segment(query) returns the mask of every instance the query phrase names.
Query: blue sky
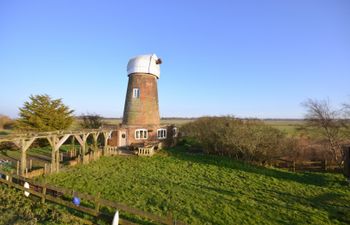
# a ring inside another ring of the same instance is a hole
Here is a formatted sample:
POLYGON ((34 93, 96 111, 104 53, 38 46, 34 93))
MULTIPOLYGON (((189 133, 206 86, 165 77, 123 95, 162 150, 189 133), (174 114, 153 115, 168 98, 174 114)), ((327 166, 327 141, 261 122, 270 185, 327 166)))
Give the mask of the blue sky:
POLYGON ((335 105, 350 101, 350 0, 297 0, 187 1, 112 1, 94 0, 10 1, 0 0, 0 76, 1 80, 0 113, 16 117, 19 109, 31 94, 48 94, 55 98, 60 98, 75 111, 76 116, 87 112, 100 114, 107 117, 122 117, 127 83, 126 65, 130 57, 140 54, 155 53, 164 60, 158 85, 161 116, 235 115, 241 117, 280 118, 302 118, 305 110, 299 104, 308 98, 328 99, 335 105))

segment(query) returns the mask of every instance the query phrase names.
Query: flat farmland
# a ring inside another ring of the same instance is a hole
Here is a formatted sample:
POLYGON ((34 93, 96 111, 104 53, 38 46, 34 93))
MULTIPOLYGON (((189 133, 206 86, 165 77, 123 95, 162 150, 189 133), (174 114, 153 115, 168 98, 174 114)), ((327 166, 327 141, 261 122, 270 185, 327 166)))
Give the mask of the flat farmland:
POLYGON ((295 120, 273 119, 271 120, 263 120, 265 124, 269 125, 275 128, 285 132, 290 135, 294 135, 300 133, 300 128, 306 123, 302 120, 295 120))

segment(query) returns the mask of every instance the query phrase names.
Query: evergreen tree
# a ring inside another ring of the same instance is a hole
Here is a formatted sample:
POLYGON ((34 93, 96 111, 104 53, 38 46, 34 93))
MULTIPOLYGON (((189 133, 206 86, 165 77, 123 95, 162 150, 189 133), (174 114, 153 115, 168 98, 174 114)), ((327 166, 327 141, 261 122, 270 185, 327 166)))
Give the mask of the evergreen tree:
POLYGON ((16 122, 16 129, 23 131, 47 131, 64 130, 68 128, 73 124, 74 118, 72 114, 74 110, 70 110, 68 106, 67 106, 62 103, 62 99, 52 99, 49 95, 45 94, 43 95, 30 95, 30 101, 25 102, 23 107, 19 109, 20 111, 20 118, 16 122))

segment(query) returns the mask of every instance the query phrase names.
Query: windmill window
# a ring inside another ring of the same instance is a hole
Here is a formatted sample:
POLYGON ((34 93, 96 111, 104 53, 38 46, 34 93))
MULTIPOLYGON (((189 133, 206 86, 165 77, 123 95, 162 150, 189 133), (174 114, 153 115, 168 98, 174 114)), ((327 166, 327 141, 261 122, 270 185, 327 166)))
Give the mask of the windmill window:
POLYGON ((148 133, 147 129, 139 129, 135 130, 135 139, 148 139, 148 133))
POLYGON ((138 88, 133 88, 133 98, 139 98, 140 96, 140 89, 138 88))
POLYGON ((158 129, 157 132, 157 138, 160 139, 165 139, 167 136, 167 130, 165 129, 158 129))

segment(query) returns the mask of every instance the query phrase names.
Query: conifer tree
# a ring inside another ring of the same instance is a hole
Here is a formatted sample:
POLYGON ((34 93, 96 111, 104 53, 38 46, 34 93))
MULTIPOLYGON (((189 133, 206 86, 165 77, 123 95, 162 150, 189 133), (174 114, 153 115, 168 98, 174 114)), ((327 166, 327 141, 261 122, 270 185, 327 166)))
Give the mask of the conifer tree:
POLYGON ((69 109, 69 107, 63 104, 62 99, 52 99, 49 95, 45 94, 43 95, 32 95, 28 98, 31 100, 25 102, 23 107, 19 108, 20 112, 19 114, 20 118, 16 122, 16 129, 23 131, 51 131, 68 129, 72 124, 74 120, 73 114, 73 110, 69 109))

